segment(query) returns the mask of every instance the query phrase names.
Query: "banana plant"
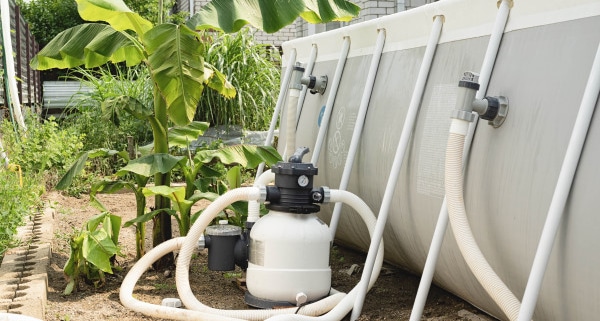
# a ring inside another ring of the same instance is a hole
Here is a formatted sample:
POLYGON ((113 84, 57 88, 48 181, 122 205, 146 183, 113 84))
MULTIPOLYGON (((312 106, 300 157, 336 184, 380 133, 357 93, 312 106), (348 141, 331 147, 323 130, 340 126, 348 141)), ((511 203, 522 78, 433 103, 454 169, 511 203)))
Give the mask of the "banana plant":
MULTIPOLYGON (((207 149, 196 152, 192 159, 169 155, 165 155, 164 165, 170 159, 168 163, 172 164, 171 169, 179 169, 183 174, 185 181, 185 186, 170 187, 166 186, 154 186, 142 188, 142 193, 146 196, 163 196, 171 200, 174 208, 166 212, 175 218, 178 224, 181 237, 185 236, 196 218, 200 215, 201 211, 191 214, 192 206, 200 200, 205 199, 212 201, 229 189, 239 187, 241 182, 241 168, 255 169, 262 162, 271 165, 281 160, 280 156, 274 148, 269 146, 241 145, 233 145, 231 146, 220 146, 215 149, 207 149), (206 181, 216 181, 219 188, 215 191, 206 181), (225 167, 227 170, 222 170, 218 167, 225 167), (227 184, 221 183, 227 180, 227 184)), ((161 211, 154 210, 127 222, 125 228, 134 224, 142 224, 156 217, 161 211)), ((238 215, 233 219, 240 220, 248 211, 244 209, 245 203, 240 202, 227 207, 238 215)), ((128 165, 120 171, 134 172, 133 168, 128 165)))
MULTIPOLYGON (((188 125, 192 120, 200 97, 205 85, 227 97, 235 97, 235 91, 223 74, 205 62, 201 54, 203 42, 196 30, 211 28, 234 31, 248 23, 270 32, 285 26, 299 16, 310 21, 324 22, 336 19, 347 20, 358 12, 358 7, 344 0, 298 0, 282 1, 260 0, 216 0, 184 24, 163 23, 155 25, 129 9, 122 0, 76 0, 79 14, 87 23, 63 31, 47 44, 31 61, 32 68, 39 70, 84 66, 88 68, 98 67, 108 62, 121 63, 131 66, 143 63, 148 67, 153 83, 153 112, 144 115, 152 128, 154 139, 153 153, 169 153, 168 130, 170 123, 180 126, 188 125)), ((157 245, 172 237, 169 213, 163 212, 153 226, 153 245, 157 245)), ((170 173, 155 173, 154 180, 156 185, 170 186, 170 173)), ((155 199, 155 209, 170 209, 170 199, 159 195, 155 199)), ((173 256, 169 254, 155 264, 155 268, 162 269, 174 264, 173 256)))

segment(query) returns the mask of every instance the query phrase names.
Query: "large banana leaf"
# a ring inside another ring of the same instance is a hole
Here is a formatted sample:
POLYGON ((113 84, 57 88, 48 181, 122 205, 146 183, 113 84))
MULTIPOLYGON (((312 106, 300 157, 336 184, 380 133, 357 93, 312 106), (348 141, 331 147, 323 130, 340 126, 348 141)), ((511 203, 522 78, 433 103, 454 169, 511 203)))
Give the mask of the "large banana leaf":
POLYGON ((360 8, 347 0, 213 0, 187 21, 189 28, 197 30, 213 28, 217 28, 227 32, 238 32, 246 23, 269 33, 273 33, 290 24, 299 16, 311 23, 322 23, 332 21, 348 21, 357 16, 360 8))
POLYGON ((122 0, 76 0, 78 7, 78 11, 82 19, 88 21, 103 21, 107 22, 115 29, 120 31, 129 30, 135 31, 138 35, 142 35, 152 28, 152 23, 146 19, 142 18, 138 13, 132 12, 122 0))
POLYGON ((148 63, 152 77, 166 103, 170 119, 177 125, 181 126, 189 123, 192 119, 204 86, 204 73, 205 67, 202 55, 203 45, 197 33, 185 26, 172 24, 161 24, 147 32, 142 39, 148 54, 148 63))
POLYGON ((116 175, 120 176, 124 175, 129 172, 131 172, 146 177, 150 177, 158 173, 164 174, 170 172, 185 157, 181 156, 174 156, 169 154, 157 153, 158 154, 153 154, 129 161, 127 165, 119 170, 116 175))
POLYGON ((144 58, 144 54, 142 49, 137 41, 124 33, 116 30, 109 25, 94 23, 80 25, 66 30, 60 33, 43 48, 31 61, 31 67, 38 70, 45 70, 53 68, 69 68, 83 65, 87 68, 97 67, 104 64, 109 61, 116 63, 121 62, 125 62, 129 67, 140 63, 144 58))
POLYGON ((233 145, 231 146, 227 146, 217 150, 203 150, 196 153, 195 162, 206 163, 204 164, 212 162, 215 158, 220 160, 224 164, 238 164, 246 168, 256 168, 260 163, 265 162, 270 165, 282 160, 279 154, 273 147, 269 146, 243 145, 233 145))

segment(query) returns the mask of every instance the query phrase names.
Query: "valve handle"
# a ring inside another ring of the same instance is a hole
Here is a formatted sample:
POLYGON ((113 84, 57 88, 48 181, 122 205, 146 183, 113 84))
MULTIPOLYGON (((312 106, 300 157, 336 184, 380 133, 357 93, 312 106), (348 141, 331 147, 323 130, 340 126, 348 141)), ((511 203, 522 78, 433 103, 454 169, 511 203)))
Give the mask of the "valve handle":
POLYGON ((297 148, 293 155, 289 158, 288 162, 293 163, 302 163, 302 159, 304 155, 305 155, 310 151, 308 147, 301 147, 297 148))

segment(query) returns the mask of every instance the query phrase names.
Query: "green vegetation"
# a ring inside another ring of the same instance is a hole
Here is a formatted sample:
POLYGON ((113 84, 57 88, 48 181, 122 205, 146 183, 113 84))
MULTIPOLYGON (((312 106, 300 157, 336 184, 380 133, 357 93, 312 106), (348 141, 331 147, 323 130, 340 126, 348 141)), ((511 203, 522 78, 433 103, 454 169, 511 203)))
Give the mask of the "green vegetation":
MULTIPOLYGON (((131 102, 139 102, 141 106, 151 110, 153 102, 151 82, 147 68, 141 66, 133 67, 127 67, 108 64, 91 70, 76 67, 72 71, 68 79, 81 81, 84 86, 91 88, 92 92, 86 92, 79 95, 84 98, 77 101, 67 113, 61 125, 81 133, 86 133, 83 142, 83 150, 89 150, 97 148, 102 148, 118 150, 127 150, 127 136, 132 136, 134 146, 146 144, 152 140, 152 133, 147 121, 139 119, 124 111, 124 107, 114 103, 123 97, 132 97, 131 102), (97 123, 102 119, 102 127, 97 123)), ((129 99, 125 103, 130 103, 129 99)))
MULTIPOLYGON (((358 12, 358 7, 344 0, 298 0, 282 2, 273 2, 273 8, 263 13, 258 0, 234 2, 223 0, 215 0, 201 12, 190 18, 185 25, 176 21, 172 23, 155 23, 131 11, 122 0, 78 0, 80 17, 90 22, 73 27, 60 33, 45 46, 31 62, 32 67, 39 70, 55 68, 71 68, 84 65, 86 69, 99 67, 109 62, 116 64, 123 63, 130 67, 143 64, 147 67, 151 81, 152 106, 139 99, 126 94, 103 101, 103 111, 115 124, 121 120, 120 113, 125 112, 146 123, 152 129, 153 143, 149 154, 136 160, 128 160, 128 165, 116 173, 118 178, 125 179, 127 175, 132 175, 135 182, 127 181, 104 185, 102 191, 113 191, 120 185, 128 184, 138 190, 152 178, 159 191, 151 191, 156 194, 154 207, 157 213, 153 218, 153 242, 155 246, 171 237, 171 203, 174 198, 182 226, 189 213, 182 210, 188 204, 178 196, 179 190, 172 193, 169 187, 174 169, 178 166, 186 179, 185 201, 195 197, 195 193, 190 196, 187 192, 195 190, 189 184, 188 175, 195 180, 202 169, 207 167, 205 162, 192 155, 188 144, 198 136, 202 124, 193 120, 205 85, 229 99, 236 97, 236 91, 223 73, 204 59, 206 46, 198 30, 214 29, 239 31, 242 26, 249 22, 271 32, 281 28, 300 16, 311 22, 323 22, 335 19, 348 20, 358 12), (171 152, 183 149, 189 153, 185 156, 172 156, 171 152), (242 16, 231 15, 234 11, 242 16), (223 7, 230 11, 220 11, 223 7)), ((96 150, 83 153, 65 177, 72 181, 74 175, 82 170, 88 158, 97 152, 113 155, 120 155, 114 150, 96 150)), ((261 121, 247 117, 248 110, 237 113, 243 116, 241 121, 244 125, 261 127, 261 121)), ((155 263, 155 268, 161 269, 173 265, 173 256, 169 255, 155 263)), ((262 161, 269 160, 258 152, 250 154, 242 147, 239 151, 246 158, 257 157, 262 161)), ((238 96, 237 106, 245 106, 249 96, 238 96)), ((267 154, 277 155, 274 149, 265 149, 267 154)), ((241 80, 241 91, 250 91, 241 80)), ((228 169, 227 177, 235 177, 228 169)), ((220 163, 228 163, 221 156, 220 163)), ((258 54, 246 59, 255 59, 258 54)), ((240 76, 233 73, 232 78, 240 76)))
MULTIPOLYGON (((80 16, 77 9, 77 2, 74 0, 16 0, 25 19, 28 23, 31 31, 38 43, 43 47, 51 41, 56 35, 65 30, 85 22, 80 16)), ((155 23, 159 22, 159 0, 123 0, 129 7, 143 17, 155 23)), ((163 12, 168 13, 168 8, 172 7, 174 1, 165 1, 163 3, 163 12)))
POLYGON ((200 99, 194 120, 207 121, 214 125, 238 125, 242 128, 250 130, 264 130, 268 129, 271 116, 275 107, 279 89, 280 77, 279 63, 280 63, 279 53, 267 45, 255 43, 253 35, 247 27, 235 34, 213 33, 205 33, 203 37, 208 42, 203 53, 206 61, 225 74, 228 80, 237 89, 237 96, 232 99, 226 98, 212 91, 205 92, 200 99))
POLYGON ((40 196, 44 189, 39 184, 39 176, 35 175, 27 175, 21 176, 18 167, 13 166, 11 169, 0 168, 0 208, 0 214, 2 218, 0 221, 0 257, 10 247, 16 244, 14 238, 17 228, 24 225, 26 219, 40 203, 40 196))
POLYGON ((68 278, 68 283, 64 292, 65 294, 69 294, 78 288, 79 284, 82 280, 97 287, 101 287, 105 282, 105 273, 112 274, 113 264, 116 255, 119 254, 118 239, 121 226, 121 217, 110 214, 105 208, 102 213, 91 218, 86 223, 82 230, 70 238, 71 253, 69 259, 66 263, 63 271, 68 278))
POLYGON ((27 120, 28 129, 27 133, 15 132, 13 126, 8 120, 4 120, 0 127, 0 132, 5 150, 9 157, 10 161, 8 168, 0 167, 0 210, 1 219, 0 224, 0 253, 3 253, 12 242, 17 228, 25 222, 25 218, 32 214, 36 208, 41 205, 40 195, 44 192, 46 183, 51 182, 64 173, 64 168, 74 160, 74 156, 78 153, 81 147, 80 136, 72 131, 59 129, 55 121, 51 119, 42 123, 33 115, 28 115, 27 120))

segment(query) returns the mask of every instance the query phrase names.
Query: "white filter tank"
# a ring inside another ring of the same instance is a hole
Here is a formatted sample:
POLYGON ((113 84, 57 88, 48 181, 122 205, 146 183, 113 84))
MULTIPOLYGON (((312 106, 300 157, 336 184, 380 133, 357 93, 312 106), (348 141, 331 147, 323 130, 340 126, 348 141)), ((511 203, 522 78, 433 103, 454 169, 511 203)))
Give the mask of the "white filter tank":
POLYGON ((331 285, 331 270, 329 264, 331 237, 328 226, 313 213, 309 214, 292 214, 272 210, 270 213, 258 220, 252 228, 250 235, 250 247, 249 262, 246 278, 248 292, 257 299, 267 301, 288 302, 294 305, 298 305, 323 298, 329 294, 331 285))

